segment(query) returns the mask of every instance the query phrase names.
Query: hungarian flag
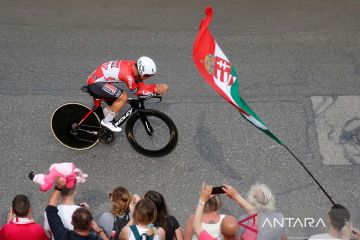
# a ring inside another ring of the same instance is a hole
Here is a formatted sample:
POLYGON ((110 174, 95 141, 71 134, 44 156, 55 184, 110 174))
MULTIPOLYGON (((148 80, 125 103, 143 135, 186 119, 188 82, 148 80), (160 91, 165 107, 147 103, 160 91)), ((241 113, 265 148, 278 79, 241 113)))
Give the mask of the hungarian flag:
POLYGON ((239 81, 235 69, 230 62, 212 36, 208 28, 213 16, 213 10, 209 5, 205 11, 206 17, 201 21, 199 31, 194 43, 193 50, 193 59, 196 66, 201 74, 208 83, 222 96, 230 103, 238 109, 243 117, 258 128, 277 142, 282 145, 281 140, 271 133, 267 127, 249 106, 241 99, 239 92, 239 81))

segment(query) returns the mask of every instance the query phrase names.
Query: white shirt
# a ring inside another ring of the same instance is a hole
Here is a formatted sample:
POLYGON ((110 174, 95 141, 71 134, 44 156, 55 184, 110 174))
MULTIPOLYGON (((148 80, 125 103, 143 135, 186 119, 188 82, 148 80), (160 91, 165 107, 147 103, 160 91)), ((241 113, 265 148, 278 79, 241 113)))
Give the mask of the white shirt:
MULTIPOLYGON (((77 205, 64 205, 62 204, 57 206, 58 210, 58 214, 60 217, 65 228, 70 229, 68 230, 73 230, 73 225, 71 224, 72 216, 75 210, 81 207, 77 205)), ((44 228, 46 231, 51 230, 47 219, 46 213, 43 215, 45 216, 44 223, 44 228)), ((52 236, 52 239, 54 240, 54 236, 52 236)))
POLYGON ((327 233, 323 233, 325 234, 319 234, 310 236, 309 240, 315 239, 318 240, 327 240, 331 239, 340 240, 342 239, 332 237, 332 236, 327 233))
MULTIPOLYGON (((222 220, 226 217, 224 216, 226 215, 222 214, 220 216, 220 221, 216 223, 213 224, 201 223, 202 228, 207 231, 209 235, 218 240, 222 240, 223 238, 220 228, 222 220)), ((192 236, 192 240, 198 240, 198 238, 196 234, 193 234, 192 236)))
MULTIPOLYGON (((145 233, 149 230, 149 228, 141 227, 136 225, 136 227, 140 235, 140 236, 145 233)), ((129 230, 130 232, 128 240, 136 240, 136 239, 130 227, 129 230)), ((153 240, 159 240, 159 236, 158 233, 156 233, 153 238, 153 240)))

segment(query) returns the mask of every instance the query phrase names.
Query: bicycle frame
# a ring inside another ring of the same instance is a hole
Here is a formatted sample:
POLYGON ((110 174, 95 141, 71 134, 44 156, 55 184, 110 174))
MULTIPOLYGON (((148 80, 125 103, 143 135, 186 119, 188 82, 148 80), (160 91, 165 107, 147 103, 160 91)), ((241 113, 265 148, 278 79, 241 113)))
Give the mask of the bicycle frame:
MULTIPOLYGON (((149 99, 152 98, 158 98, 160 103, 162 99, 162 97, 155 94, 145 96, 141 96, 137 99, 135 99, 129 98, 127 102, 130 106, 130 107, 126 112, 115 124, 116 126, 120 126, 134 113, 135 113, 140 110, 145 110, 144 101, 149 99)), ((109 101, 109 99, 101 98, 93 98, 94 105, 91 109, 77 125, 76 127, 78 127, 94 112, 101 106, 102 101, 109 101)), ((150 135, 154 132, 150 124, 146 118, 146 117, 142 118, 140 118, 148 134, 150 135)))

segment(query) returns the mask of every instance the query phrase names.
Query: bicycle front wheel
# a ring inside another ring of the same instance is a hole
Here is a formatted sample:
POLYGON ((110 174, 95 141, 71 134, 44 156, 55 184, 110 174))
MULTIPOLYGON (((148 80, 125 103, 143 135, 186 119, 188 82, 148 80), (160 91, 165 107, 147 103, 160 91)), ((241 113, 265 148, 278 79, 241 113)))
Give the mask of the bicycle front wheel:
POLYGON ((178 134, 176 126, 172 120, 165 114, 156 110, 148 109, 146 110, 141 110, 133 114, 128 120, 126 126, 126 134, 129 141, 133 148, 138 152, 146 156, 158 157, 163 156, 171 152, 175 147, 177 143, 178 138, 178 134))
POLYGON ((52 116, 51 121, 51 129, 56 138, 60 143, 69 148, 77 150, 83 150, 88 149, 94 146, 99 140, 97 134, 101 127, 99 117, 93 112, 80 126, 76 126, 85 116, 91 109, 84 105, 77 103, 68 103, 61 106, 55 110, 52 116))

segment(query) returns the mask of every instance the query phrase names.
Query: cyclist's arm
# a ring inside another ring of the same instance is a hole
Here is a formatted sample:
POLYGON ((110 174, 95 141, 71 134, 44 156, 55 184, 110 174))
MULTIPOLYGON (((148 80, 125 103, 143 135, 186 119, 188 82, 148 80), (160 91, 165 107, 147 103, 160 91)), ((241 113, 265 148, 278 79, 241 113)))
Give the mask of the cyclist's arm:
POLYGON ((137 84, 137 92, 134 94, 139 95, 147 95, 155 93, 155 89, 156 85, 154 84, 146 84, 142 81, 138 81, 137 84))

